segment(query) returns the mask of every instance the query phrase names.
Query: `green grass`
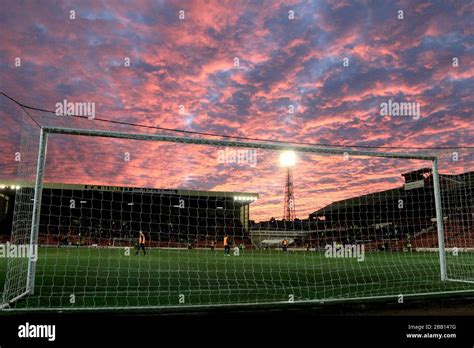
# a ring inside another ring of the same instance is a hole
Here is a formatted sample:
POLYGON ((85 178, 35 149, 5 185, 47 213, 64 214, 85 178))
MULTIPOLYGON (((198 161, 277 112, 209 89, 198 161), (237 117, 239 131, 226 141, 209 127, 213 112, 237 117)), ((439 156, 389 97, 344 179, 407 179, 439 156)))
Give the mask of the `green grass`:
MULTIPOLYGON (((291 294, 296 301, 341 299, 359 297, 409 295, 450 291, 474 290, 474 284, 455 282, 440 282, 438 253, 413 253, 377 252, 365 254, 365 261, 359 263, 356 259, 326 258, 323 253, 313 252, 291 251, 286 254, 279 250, 263 251, 246 250, 241 256, 224 257, 222 251, 198 250, 173 250, 159 249, 149 250, 148 255, 130 256, 125 256, 123 249, 63 248, 41 248, 37 265, 35 294, 17 303, 17 308, 57 308, 167 306, 208 305, 287 302, 291 294), (184 295, 185 305, 179 303, 180 294, 184 295), (71 295, 75 295, 75 303, 70 303, 71 295)), ((450 275, 474 278, 474 254, 461 254, 455 257, 448 255, 448 270, 450 275)), ((0 281, 3 285, 6 271, 6 259, 0 259, 0 281)))

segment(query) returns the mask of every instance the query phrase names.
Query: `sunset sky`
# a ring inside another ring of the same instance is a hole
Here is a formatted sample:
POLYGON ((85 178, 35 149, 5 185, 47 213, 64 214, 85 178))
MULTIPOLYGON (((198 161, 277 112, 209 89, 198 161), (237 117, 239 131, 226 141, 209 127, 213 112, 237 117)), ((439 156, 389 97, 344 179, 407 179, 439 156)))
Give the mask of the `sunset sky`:
MULTIPOLYGON (((266 139, 352 146, 389 146, 400 152, 415 151, 440 155, 440 170, 446 174, 473 170, 474 150, 462 146, 474 146, 474 1, 132 1, 0 1, 0 90, 25 104, 54 111, 57 102, 94 102, 96 117, 183 130, 266 139), (419 105, 420 116, 381 115, 381 104, 390 101, 397 103, 410 102, 419 105), (417 150, 413 147, 448 147, 460 147, 441 150, 417 150)), ((259 192, 262 198, 255 205, 255 216, 283 215, 284 170, 278 166, 278 153, 260 150, 254 153, 257 162, 221 163, 219 156, 225 149, 197 146, 53 136, 48 149, 47 181, 59 182, 259 192), (124 153, 130 153, 130 161, 124 161, 124 153)), ((403 172, 429 166, 428 162, 300 155, 294 171, 297 215, 303 218, 316 209, 337 200, 401 185, 403 172)), ((19 151, 22 110, 5 98, 0 96, 0 180, 16 177, 15 153, 19 151)), ((49 124, 73 125, 77 120, 34 112, 34 116, 49 124)), ((107 127, 96 120, 82 121, 90 129, 107 127)), ((121 128, 125 131, 145 132, 143 129, 121 128)), ((161 133, 157 130, 145 130, 149 133, 161 133)))

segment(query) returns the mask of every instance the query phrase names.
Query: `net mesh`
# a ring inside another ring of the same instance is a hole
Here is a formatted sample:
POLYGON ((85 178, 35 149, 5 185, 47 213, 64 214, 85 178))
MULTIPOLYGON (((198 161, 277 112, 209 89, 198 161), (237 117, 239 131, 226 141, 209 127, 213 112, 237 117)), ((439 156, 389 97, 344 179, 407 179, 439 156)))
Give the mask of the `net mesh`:
MULTIPOLYGON (((154 134, 155 130, 56 115, 24 108, 18 184, 11 244, 30 244, 34 186, 40 125, 81 129, 82 135, 49 134, 38 237, 39 255, 36 268, 34 293, 13 304, 18 309, 54 308, 71 309, 234 305, 337 300, 472 291, 474 278, 473 175, 467 165, 470 154, 463 154, 462 161, 452 161, 452 153, 439 154, 441 171, 440 179, 447 271, 450 281, 441 281, 433 181, 432 162, 427 160, 400 158, 380 151, 379 157, 359 156, 350 153, 296 152, 296 164, 291 167, 295 220, 283 219, 287 169, 279 163, 281 151, 262 148, 206 145, 183 140, 179 142, 138 140, 131 134, 154 134), (93 136, 96 129, 130 134, 130 140, 93 136)), ((9 258, 3 299, 6 303, 26 290, 28 258, 9 258)))

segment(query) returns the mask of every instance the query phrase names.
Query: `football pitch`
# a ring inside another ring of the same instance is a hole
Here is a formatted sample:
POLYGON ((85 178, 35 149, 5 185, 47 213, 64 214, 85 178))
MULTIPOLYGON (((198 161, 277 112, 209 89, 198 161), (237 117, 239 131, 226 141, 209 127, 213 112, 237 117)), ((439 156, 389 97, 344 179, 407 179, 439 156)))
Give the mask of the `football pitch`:
MULTIPOLYGON (((388 301, 397 301, 398 295, 432 294, 451 291, 474 290, 474 284, 458 282, 440 282, 438 254, 434 252, 367 252, 363 262, 347 258, 326 258, 324 252, 267 250, 246 250, 239 256, 224 257, 222 250, 151 249, 146 256, 136 255, 134 250, 126 257, 123 248, 40 248, 36 271, 35 294, 17 302, 16 308, 29 308, 80 309, 138 307, 168 308, 173 307, 286 303, 308 301, 325 301, 389 296, 388 301)), ((453 270, 454 263, 472 269, 474 262, 474 255, 467 253, 456 256, 447 256, 448 272, 453 270)), ((7 259, 0 259, 0 284, 3 284, 7 267, 7 259)))

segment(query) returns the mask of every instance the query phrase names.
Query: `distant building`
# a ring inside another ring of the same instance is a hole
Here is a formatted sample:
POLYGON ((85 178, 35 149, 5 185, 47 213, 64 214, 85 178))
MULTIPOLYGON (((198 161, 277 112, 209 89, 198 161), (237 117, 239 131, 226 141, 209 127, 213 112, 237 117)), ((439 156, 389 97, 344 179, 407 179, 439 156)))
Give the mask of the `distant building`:
MULTIPOLYGON (((310 214, 307 220, 290 221, 270 219, 270 220, 252 224, 251 229, 251 235, 254 240, 266 240, 286 238, 293 238, 297 246, 309 245, 316 247, 332 242, 345 243, 367 243, 376 249, 381 245, 375 241, 400 241, 396 247, 400 249, 403 245, 402 241, 424 234, 426 238, 436 242, 436 236, 426 237, 427 233, 436 234, 436 217, 432 171, 429 167, 417 170, 401 174, 405 179, 404 185, 400 187, 334 202, 310 214)), ((472 234, 472 244, 474 244, 474 171, 456 175, 439 174, 440 182, 443 218, 445 222, 445 233, 448 240, 453 235, 472 234)), ((383 248, 393 247, 391 243, 387 246, 383 245, 383 248)))
MULTIPOLYGON (((258 198, 258 194, 251 193, 164 189, 114 186, 78 185, 48 183, 44 185, 42 199, 39 237, 63 235, 59 238, 67 238, 71 235, 78 236, 90 244, 112 243, 114 239, 135 238, 140 230, 148 233, 147 240, 166 243, 168 241, 179 242, 180 240, 198 242, 204 239, 219 239, 225 234, 238 238, 248 238, 249 224, 249 205, 258 198)), ((0 183, 4 188, 0 190, 0 220, 2 233, 10 234, 16 190, 11 184, 0 183)), ((20 197, 24 201, 26 196, 31 197, 32 189, 25 187, 20 190, 30 191, 20 197)), ((32 202, 23 202, 31 208, 32 202)))

